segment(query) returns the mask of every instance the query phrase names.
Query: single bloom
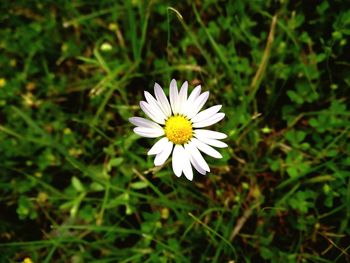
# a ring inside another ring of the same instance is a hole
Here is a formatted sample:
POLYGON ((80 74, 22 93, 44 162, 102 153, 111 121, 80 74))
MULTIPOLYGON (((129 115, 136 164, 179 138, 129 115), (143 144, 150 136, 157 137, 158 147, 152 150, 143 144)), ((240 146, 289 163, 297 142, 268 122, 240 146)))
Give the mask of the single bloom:
POLYGON ((223 119, 225 114, 219 111, 223 105, 216 105, 202 111, 201 110, 210 95, 208 91, 201 93, 201 86, 196 86, 188 97, 188 81, 184 82, 179 92, 175 78, 170 83, 169 101, 159 84, 155 83, 154 88, 155 98, 147 91, 143 92, 147 101, 140 101, 140 107, 151 120, 139 117, 133 117, 128 120, 136 126, 133 131, 137 134, 144 137, 153 138, 161 137, 148 152, 148 155, 155 155, 154 164, 157 166, 163 165, 172 153, 172 167, 176 176, 180 177, 183 172, 187 179, 192 180, 193 176, 192 166, 200 173, 204 175, 211 170, 200 152, 215 158, 222 158, 222 155, 211 146, 222 148, 227 147, 227 144, 219 140, 227 138, 226 134, 201 128, 213 125, 223 119))

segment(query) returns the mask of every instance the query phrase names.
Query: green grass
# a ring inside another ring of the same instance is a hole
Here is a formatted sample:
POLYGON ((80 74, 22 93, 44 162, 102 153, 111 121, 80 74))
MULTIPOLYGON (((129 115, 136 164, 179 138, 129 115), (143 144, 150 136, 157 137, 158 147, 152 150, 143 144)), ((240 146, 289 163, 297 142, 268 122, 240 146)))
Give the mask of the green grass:
POLYGON ((350 15, 345 1, 129 1, 37 1, 2 1, 0 20, 0 242, 0 262, 23 262, 26 257, 35 262, 338 262, 350 262, 350 117, 349 97, 350 77, 349 57, 350 15), (155 167, 147 152, 155 141, 134 135, 128 117, 144 116, 138 105, 144 90, 152 92, 155 81, 167 91, 171 78, 189 82, 190 89, 199 84, 211 93, 207 106, 222 103, 226 118, 212 128, 228 134, 226 141, 229 147, 220 151, 224 157, 218 161, 206 156, 212 171, 206 176, 195 174, 193 182, 173 175, 170 160, 163 167, 155 167))

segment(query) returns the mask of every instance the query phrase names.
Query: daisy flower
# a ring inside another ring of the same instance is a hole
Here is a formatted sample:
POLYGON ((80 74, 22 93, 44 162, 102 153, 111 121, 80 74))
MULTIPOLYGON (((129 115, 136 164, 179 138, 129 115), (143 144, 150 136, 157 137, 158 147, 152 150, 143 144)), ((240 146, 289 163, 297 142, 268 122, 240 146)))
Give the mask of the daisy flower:
POLYGON ((215 158, 222 158, 221 154, 211 146, 222 148, 227 147, 226 143, 219 141, 227 137, 224 133, 203 129, 202 128, 213 125, 223 119, 226 114, 219 112, 222 105, 213 106, 205 110, 200 111, 209 97, 209 91, 201 93, 201 86, 196 86, 188 97, 188 81, 184 82, 179 91, 175 79, 173 79, 170 84, 169 101, 159 84, 155 83, 154 88, 155 98, 147 91, 143 92, 147 101, 140 101, 140 106, 143 111, 151 120, 139 117, 133 117, 128 120, 136 126, 133 131, 137 134, 143 137, 154 138, 161 137, 148 152, 148 155, 155 155, 154 164, 157 166, 163 165, 172 153, 172 167, 176 176, 180 177, 183 173, 187 179, 192 180, 193 176, 192 166, 201 174, 205 175, 210 169, 201 152, 215 158))

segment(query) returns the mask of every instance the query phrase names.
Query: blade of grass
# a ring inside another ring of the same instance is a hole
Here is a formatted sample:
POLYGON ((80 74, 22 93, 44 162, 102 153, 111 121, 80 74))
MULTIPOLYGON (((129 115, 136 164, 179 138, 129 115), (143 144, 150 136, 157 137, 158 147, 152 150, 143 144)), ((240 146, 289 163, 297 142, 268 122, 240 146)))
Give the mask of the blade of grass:
POLYGON ((236 251, 235 249, 230 242, 230 241, 225 238, 203 222, 198 218, 191 213, 189 213, 189 216, 194 220, 201 225, 212 234, 216 236, 222 240, 224 242, 225 242, 228 247, 230 247, 232 252, 234 253, 235 257, 237 257, 236 251))
MULTIPOLYGON (((196 35, 191 31, 189 27, 184 20, 180 12, 174 8, 172 7, 168 7, 168 32, 170 32, 170 23, 169 11, 171 11, 176 14, 176 16, 182 25, 184 29, 188 35, 200 52, 201 54, 207 62, 210 70, 211 75, 214 76, 216 75, 216 68, 215 64, 208 53, 208 52, 205 51, 205 49, 200 43, 196 35)), ((170 46, 170 38, 168 40, 168 46, 170 46)), ((169 34, 170 37, 170 33, 169 34)))
POLYGON ((125 3, 127 15, 128 29, 126 33, 131 43, 131 45, 134 61, 138 61, 140 60, 139 53, 139 39, 137 35, 136 25, 137 21, 134 9, 132 5, 134 5, 133 4, 131 0, 126 0, 125 3))
MULTIPOLYGON (((105 95, 103 100, 98 109, 92 121, 92 125, 97 125, 97 122, 99 117, 102 113, 113 94, 115 90, 119 90, 121 95, 125 94, 122 90, 131 78, 134 71, 137 68, 138 64, 136 63, 131 65, 130 66, 128 70, 122 78, 112 87, 108 90, 106 95, 105 95)), ((125 96, 124 97, 127 105, 127 100, 125 96)))
MULTIPOLYGON (((241 82, 240 77, 235 74, 234 72, 234 68, 231 67, 227 58, 227 54, 226 56, 223 51, 219 46, 209 31, 204 24, 199 14, 195 5, 196 4, 192 4, 192 6, 197 21, 200 25, 206 34, 207 37, 213 49, 216 53, 217 54, 219 59, 226 69, 226 75, 229 76, 233 83, 234 83, 238 86, 236 87, 241 87, 241 82)), ((243 90, 239 89, 238 88, 238 93, 239 95, 243 95, 243 90)), ((231 48, 236 52, 235 46, 231 46, 230 48, 231 48)))
MULTIPOLYGON (((277 25, 284 31, 285 31, 287 35, 291 40, 297 50, 301 53, 302 53, 302 51, 296 37, 295 37, 293 32, 292 31, 288 29, 288 27, 284 25, 284 23, 279 20, 278 22, 277 20, 277 25)), ((316 92, 315 88, 305 64, 301 56, 299 58, 305 75, 310 87, 315 94, 316 92)), ((273 16, 267 12, 263 11, 260 11, 261 14, 271 19, 272 21, 273 17, 273 16)))
POLYGON ((260 84, 264 76, 265 71, 269 60, 272 44, 274 40, 275 29, 277 21, 277 15, 272 16, 272 21, 270 27, 269 33, 267 39, 265 48, 260 64, 252 81, 250 86, 249 93, 249 101, 251 101, 254 97, 260 86, 260 84))

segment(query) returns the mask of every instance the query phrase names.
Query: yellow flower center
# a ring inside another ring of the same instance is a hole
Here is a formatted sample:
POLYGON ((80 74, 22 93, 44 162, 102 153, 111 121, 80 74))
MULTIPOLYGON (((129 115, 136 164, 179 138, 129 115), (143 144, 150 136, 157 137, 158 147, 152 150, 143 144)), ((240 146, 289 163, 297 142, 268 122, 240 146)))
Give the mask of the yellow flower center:
POLYGON ((179 115, 177 116, 173 116, 167 119, 164 129, 166 137, 172 142, 175 144, 184 144, 188 142, 192 137, 193 133, 192 125, 190 121, 186 118, 183 116, 179 115))

